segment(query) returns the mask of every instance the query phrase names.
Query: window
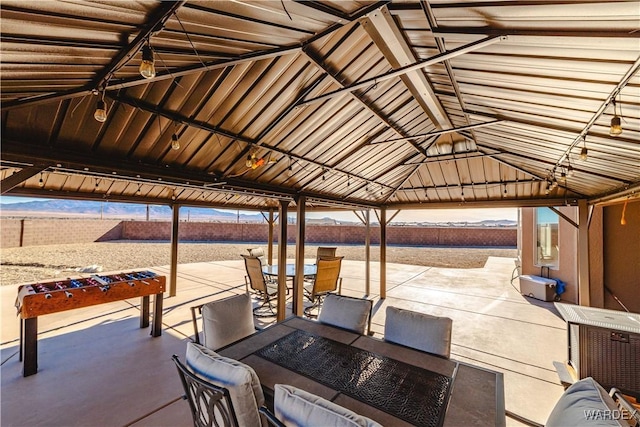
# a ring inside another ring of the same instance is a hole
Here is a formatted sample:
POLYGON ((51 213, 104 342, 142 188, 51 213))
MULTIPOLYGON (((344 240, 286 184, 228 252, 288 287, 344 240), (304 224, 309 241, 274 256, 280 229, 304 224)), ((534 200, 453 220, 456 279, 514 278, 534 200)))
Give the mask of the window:
POLYGON ((536 247, 534 253, 534 265, 554 268, 558 269, 559 263, 559 241, 558 234, 559 216, 549 208, 536 208, 535 217, 535 227, 536 247))

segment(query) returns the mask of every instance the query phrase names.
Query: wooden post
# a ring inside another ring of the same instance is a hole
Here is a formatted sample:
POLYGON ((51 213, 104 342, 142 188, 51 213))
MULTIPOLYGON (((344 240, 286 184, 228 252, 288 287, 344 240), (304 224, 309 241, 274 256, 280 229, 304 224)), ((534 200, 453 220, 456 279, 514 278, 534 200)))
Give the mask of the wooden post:
POLYGON ((269 209, 268 224, 268 264, 273 266, 273 243, 274 233, 273 235, 274 229, 274 213, 272 208, 269 209))
POLYGON ((297 213, 297 223, 296 246, 295 269, 295 274, 293 286, 293 311, 294 315, 301 316, 303 315, 303 302, 304 266, 305 256, 304 252, 305 240, 305 211, 306 197, 302 195, 296 199, 297 213))
POLYGON ((280 202, 279 215, 279 222, 280 228, 278 244, 278 283, 277 306, 277 322, 284 321, 286 317, 286 279, 287 243, 287 213, 288 201, 282 200, 280 202))
POLYGON ((589 260, 589 241, 588 224, 588 208, 587 201, 583 199, 578 200, 578 291, 578 299, 579 305, 590 306, 589 260))
POLYGON ((386 208, 381 206, 380 211, 380 298, 385 300, 386 296, 386 227, 387 223, 386 216, 386 208))
POLYGON ((179 224, 179 205, 172 205, 172 223, 171 246, 170 273, 169 297, 177 296, 177 260, 178 256, 179 224))
POLYGON ((365 224, 366 228, 365 241, 365 294, 368 296, 370 293, 370 239, 371 235, 370 222, 370 209, 365 210, 365 224))

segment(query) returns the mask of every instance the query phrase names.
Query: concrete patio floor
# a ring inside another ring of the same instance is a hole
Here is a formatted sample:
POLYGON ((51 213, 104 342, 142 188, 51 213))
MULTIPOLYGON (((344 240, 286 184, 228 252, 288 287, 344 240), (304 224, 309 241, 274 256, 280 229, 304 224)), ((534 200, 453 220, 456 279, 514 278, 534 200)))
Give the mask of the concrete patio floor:
MULTIPOLYGON (((241 260, 178 265, 178 296, 164 299, 163 335, 152 339, 148 329, 139 329, 139 298, 43 316, 39 317, 38 358, 38 374, 22 378, 22 363, 18 360, 19 340, 19 322, 13 305, 17 292, 14 286, 0 287, 2 325, 0 355, 2 360, 1 379, 1 425, 7 426, 192 426, 188 404, 180 399, 182 388, 170 355, 184 356, 187 341, 194 335, 189 307, 245 291, 244 266, 241 260)), ((379 264, 372 262, 370 298, 375 301, 372 328, 376 337, 383 338, 386 305, 391 305, 453 318, 452 358, 504 373, 506 411, 542 425, 563 391, 552 363, 566 359, 566 326, 552 304, 523 297, 510 283, 514 259, 493 257, 480 269, 452 269, 393 264, 387 264, 387 299, 379 299, 379 264)), ((343 294, 364 297, 365 262, 344 260, 342 268, 343 294)), ((168 266, 149 268, 161 275, 169 275, 168 266)), ((524 425, 513 418, 507 417, 507 426, 524 425)), ((257 322, 257 327, 265 327, 272 317, 257 322)))

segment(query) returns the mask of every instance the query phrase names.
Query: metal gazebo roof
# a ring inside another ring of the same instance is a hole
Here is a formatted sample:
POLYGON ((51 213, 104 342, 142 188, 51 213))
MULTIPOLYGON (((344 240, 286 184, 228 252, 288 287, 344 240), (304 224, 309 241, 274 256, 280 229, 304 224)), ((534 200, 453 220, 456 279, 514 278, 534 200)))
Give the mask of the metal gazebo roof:
POLYGON ((237 207, 260 209, 303 195, 311 208, 385 207, 395 209, 453 206, 520 206, 574 204, 580 198, 592 203, 618 196, 637 195, 640 188, 640 2, 636 1, 346 1, 299 2, 295 1, 13 1, 2 1, 0 58, 2 137, 0 176, 4 194, 237 207), (151 47, 157 75, 149 80, 140 75, 141 49, 151 47), (623 133, 612 137, 608 131, 614 114, 621 118, 623 133), (106 121, 94 119, 97 102, 105 99, 106 121), (586 161, 580 159, 583 148, 587 149, 586 161))

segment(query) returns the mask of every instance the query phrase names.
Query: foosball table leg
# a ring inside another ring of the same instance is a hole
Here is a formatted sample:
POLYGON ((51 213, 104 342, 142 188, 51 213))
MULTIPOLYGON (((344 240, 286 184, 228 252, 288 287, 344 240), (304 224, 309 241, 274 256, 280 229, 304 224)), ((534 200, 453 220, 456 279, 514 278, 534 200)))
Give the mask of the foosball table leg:
POLYGON ((159 293, 154 296, 154 303, 153 322, 151 332, 151 336, 156 337, 161 336, 162 332, 162 326, 163 304, 163 293, 159 293))
POLYGON ((149 315, 150 297, 148 296, 142 296, 141 298, 140 317, 140 328, 145 328, 149 326, 149 315))
POLYGON ((23 376, 26 377, 37 373, 38 366, 37 359, 38 354, 37 345, 37 317, 32 317, 34 318, 21 319, 21 352, 23 359, 23 376))

